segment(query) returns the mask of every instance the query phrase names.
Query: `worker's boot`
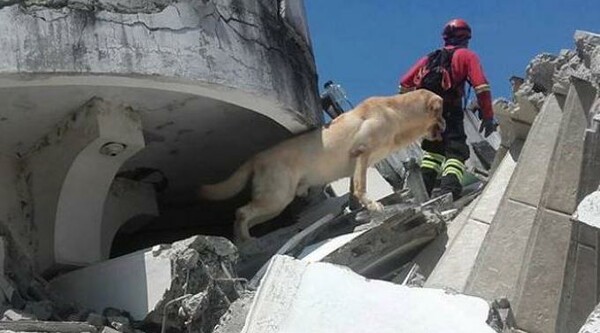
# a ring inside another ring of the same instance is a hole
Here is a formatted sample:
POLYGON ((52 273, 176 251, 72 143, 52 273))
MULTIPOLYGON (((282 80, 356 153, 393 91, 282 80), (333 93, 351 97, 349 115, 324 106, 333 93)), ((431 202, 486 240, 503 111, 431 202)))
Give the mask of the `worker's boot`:
POLYGON ((455 201, 460 198, 462 191, 462 179, 464 174, 465 166, 463 162, 457 159, 450 158, 445 161, 443 168, 441 181, 440 188, 440 192, 442 195, 446 193, 452 193, 453 199, 455 201))
POLYGON ((432 169, 423 167, 421 169, 422 178, 428 195, 429 196, 431 197, 432 192, 436 184, 437 179, 438 175, 438 172, 432 169))
POLYGON ((457 200, 461 197, 462 189, 462 185, 457 176, 453 174, 449 174, 441 177, 441 182, 439 192, 436 193, 436 196, 441 196, 447 193, 452 193, 453 202, 457 200))
POLYGON ((421 171, 424 184, 427 191, 427 194, 431 197, 432 192, 436 184, 437 179, 442 170, 442 167, 445 161, 445 156, 435 153, 429 152, 425 150, 423 153, 423 157, 421 163, 421 171))

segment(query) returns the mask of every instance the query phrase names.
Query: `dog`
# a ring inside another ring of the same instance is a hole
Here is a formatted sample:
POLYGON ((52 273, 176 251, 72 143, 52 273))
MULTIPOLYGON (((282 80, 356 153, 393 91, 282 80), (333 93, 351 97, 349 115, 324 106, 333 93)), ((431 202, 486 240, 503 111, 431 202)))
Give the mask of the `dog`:
POLYGON ((232 197, 243 190, 252 177, 252 200, 247 204, 237 209, 234 225, 234 238, 237 243, 252 239, 249 229, 279 215, 296 196, 306 196, 310 187, 324 185, 341 178, 353 176, 353 194, 362 205, 371 211, 381 211, 384 207, 366 196, 366 176, 367 168, 394 152, 424 137, 433 140, 441 140, 441 134, 445 129, 442 98, 430 91, 421 89, 412 92, 386 97, 372 97, 365 100, 351 110, 334 119, 328 126, 308 132, 284 141, 256 155, 245 163, 227 179, 217 184, 200 186, 199 197, 208 200, 223 200, 232 197))

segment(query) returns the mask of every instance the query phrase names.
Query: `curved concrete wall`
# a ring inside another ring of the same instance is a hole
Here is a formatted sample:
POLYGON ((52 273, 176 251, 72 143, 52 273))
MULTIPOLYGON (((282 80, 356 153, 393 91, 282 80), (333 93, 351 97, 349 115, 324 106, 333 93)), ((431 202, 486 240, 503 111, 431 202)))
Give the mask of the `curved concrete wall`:
POLYGON ((97 74, 113 76, 148 76, 157 81, 166 79, 178 82, 202 85, 210 96, 220 92, 231 92, 219 95, 225 101, 263 113, 275 120, 277 112, 293 114, 292 119, 276 119, 282 126, 295 130, 319 123, 315 66, 309 44, 302 5, 286 6, 284 1, 266 1, 223 0, 217 1, 183 0, 107 0, 21 1, 0 1, 0 78, 9 74, 29 74, 15 78, 28 81, 60 74, 97 74))
MULTIPOLYGON (((221 179, 249 156, 295 133, 321 124, 315 68, 302 0, 117 0, 0 0, 0 143, 0 151, 20 166, 13 176, 0 167, 0 178, 24 179, 32 198, 22 202, 33 213, 23 218, 30 226, 20 243, 28 244, 41 272, 57 264, 85 264, 100 260, 110 239, 102 239, 103 213, 113 228, 126 221, 111 220, 104 199, 115 173, 147 168, 158 169, 168 181, 169 187, 157 197, 161 205, 195 200, 195 185, 221 179), (131 110, 139 120, 140 152, 127 161, 115 159, 110 171, 99 163, 77 163, 88 153, 94 160, 101 157, 88 129, 74 123, 86 103, 98 98, 119 106, 112 111, 131 110), (93 190, 96 195, 87 198, 68 189, 93 190), (91 243, 83 239, 93 239, 95 244, 87 252, 79 249, 91 243), (83 182, 75 170, 87 175, 83 182), (102 191, 90 184, 102 184, 102 191)), ((0 182, 0 195, 17 193, 12 183, 0 182)), ((0 220, 8 224, 8 208, 0 204, 0 220)))

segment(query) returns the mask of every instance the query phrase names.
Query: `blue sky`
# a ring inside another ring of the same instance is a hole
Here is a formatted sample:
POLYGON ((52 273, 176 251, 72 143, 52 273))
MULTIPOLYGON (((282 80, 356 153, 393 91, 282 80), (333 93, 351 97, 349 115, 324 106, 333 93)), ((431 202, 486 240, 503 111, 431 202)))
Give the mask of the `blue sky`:
POLYGON ((543 1, 523 0, 457 0, 453 1, 425 0, 304 0, 319 76, 319 89, 329 78, 343 85, 351 102, 356 103, 369 96, 394 94, 397 90, 398 77, 418 58, 441 45, 440 31, 450 18, 459 17, 466 19, 473 29, 473 37, 469 47, 479 54, 486 74, 492 86, 493 97, 508 96, 510 89, 508 78, 513 75, 524 76, 525 67, 534 55, 545 52, 557 54, 562 48, 574 49, 573 35, 576 29, 600 33, 600 0, 547 0, 543 1))

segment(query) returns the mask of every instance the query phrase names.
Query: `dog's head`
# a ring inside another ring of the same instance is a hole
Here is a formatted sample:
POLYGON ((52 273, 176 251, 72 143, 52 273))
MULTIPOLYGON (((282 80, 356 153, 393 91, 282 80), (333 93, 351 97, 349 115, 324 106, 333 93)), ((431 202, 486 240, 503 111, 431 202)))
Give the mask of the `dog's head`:
POLYGON ((428 123, 427 132, 425 138, 432 141, 438 141, 442 140, 442 133, 445 131, 446 125, 445 121, 443 117, 443 99, 439 96, 433 93, 427 95, 427 100, 425 106, 428 119, 428 123))

